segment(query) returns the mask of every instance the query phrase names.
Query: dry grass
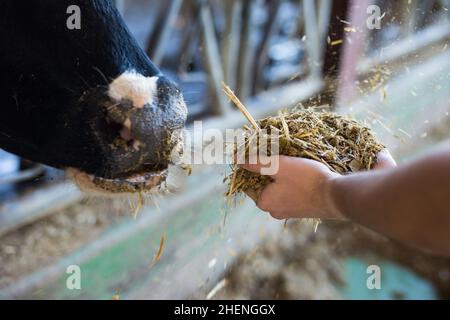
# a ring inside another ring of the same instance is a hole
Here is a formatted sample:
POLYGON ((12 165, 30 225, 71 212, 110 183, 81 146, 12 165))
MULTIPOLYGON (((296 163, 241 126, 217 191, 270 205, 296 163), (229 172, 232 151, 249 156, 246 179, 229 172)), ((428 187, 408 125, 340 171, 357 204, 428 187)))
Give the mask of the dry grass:
MULTIPOLYGON (((249 154, 255 154, 255 147, 259 149, 261 140, 268 141, 268 137, 274 134, 278 135, 279 154, 295 157, 300 157, 319 161, 335 172, 342 174, 364 170, 370 170, 377 161, 377 154, 385 147, 378 142, 370 128, 349 117, 322 110, 309 108, 311 109, 295 109, 291 112, 284 113, 280 112, 278 116, 270 117, 256 121, 249 120, 250 115, 246 109, 244 114, 253 126, 244 126, 245 134, 245 143, 235 148, 235 159, 242 159, 243 154, 247 159, 249 154)), ((260 193, 265 186, 272 182, 272 178, 247 171, 234 164, 232 168, 232 172, 227 178, 229 186, 227 197, 235 196, 242 192, 250 191, 260 193)), ((231 92, 228 87, 224 86, 228 97, 238 105, 239 109, 245 108, 231 92)), ((267 155, 271 155, 270 142, 267 142, 267 155)))

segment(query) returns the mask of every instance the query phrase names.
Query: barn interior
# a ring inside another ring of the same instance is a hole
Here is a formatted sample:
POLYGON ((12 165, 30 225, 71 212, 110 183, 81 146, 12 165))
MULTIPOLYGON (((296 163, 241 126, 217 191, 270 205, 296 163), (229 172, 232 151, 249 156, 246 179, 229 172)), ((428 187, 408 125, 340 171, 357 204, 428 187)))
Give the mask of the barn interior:
MULTIPOLYGON (((191 176, 180 176, 169 195, 149 195, 140 209, 138 194, 119 197, 94 197, 78 190, 62 171, 22 159, 0 150, 0 298, 58 299, 450 299, 450 259, 420 252, 351 222, 324 221, 318 226, 312 221, 278 221, 257 209, 252 200, 244 197, 230 206, 225 196, 226 186, 223 181, 230 169, 228 165, 193 164, 191 176), (383 271, 383 287, 370 291, 366 284, 367 266, 378 265, 383 271), (67 288, 68 267, 74 265, 82 270, 82 289, 73 291, 67 288)), ((369 124, 400 164, 450 137, 450 0, 348 0, 218 0, 196 1, 117 0, 116 4, 131 32, 156 65, 180 86, 189 109, 187 129, 192 131, 196 120, 201 120, 204 128, 225 129, 242 127, 247 121, 222 92, 222 81, 232 87, 253 116, 258 119, 297 105, 314 106, 328 105, 331 110, 350 115, 369 124)))

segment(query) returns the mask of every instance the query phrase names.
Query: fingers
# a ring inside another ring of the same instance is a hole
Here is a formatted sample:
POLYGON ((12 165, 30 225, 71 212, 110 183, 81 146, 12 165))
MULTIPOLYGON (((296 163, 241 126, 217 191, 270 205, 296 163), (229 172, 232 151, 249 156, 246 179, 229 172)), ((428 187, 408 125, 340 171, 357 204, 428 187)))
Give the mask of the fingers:
POLYGON ((377 170, 382 169, 393 168, 397 166, 396 162, 390 153, 387 149, 383 149, 377 156, 377 162, 372 169, 377 170))
POLYGON ((279 208, 280 207, 280 203, 278 203, 278 187, 275 182, 273 182, 264 188, 264 189, 255 202, 258 208, 263 211, 269 213, 273 216, 273 212, 279 208))
POLYGON ((276 191, 276 187, 274 191, 274 183, 272 183, 268 185, 262 190, 263 191, 257 192, 253 190, 247 190, 246 189, 245 194, 253 200, 258 208, 265 212, 269 212, 273 209, 274 201, 270 195, 275 193, 276 191))
POLYGON ((281 157, 279 156, 265 157, 261 156, 257 158, 250 158, 248 163, 239 164, 242 168, 251 172, 258 173, 262 175, 271 176, 273 177, 277 175, 279 167, 279 162, 281 157))

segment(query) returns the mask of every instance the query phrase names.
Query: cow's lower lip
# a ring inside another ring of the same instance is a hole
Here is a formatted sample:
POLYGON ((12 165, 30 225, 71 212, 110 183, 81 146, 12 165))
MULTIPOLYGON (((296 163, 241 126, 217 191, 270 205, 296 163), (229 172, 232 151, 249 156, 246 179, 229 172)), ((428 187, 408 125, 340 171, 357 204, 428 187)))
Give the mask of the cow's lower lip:
POLYGON ((93 176, 93 183, 98 187, 106 191, 116 193, 133 193, 149 191, 162 184, 166 180, 167 176, 167 169, 162 171, 156 172, 148 172, 141 174, 137 174, 132 176, 125 179, 107 179, 99 177, 93 176))
POLYGON ((154 171, 136 174, 125 178, 109 179, 96 176, 71 168, 67 170, 69 175, 82 190, 90 190, 107 193, 136 193, 150 191, 158 187, 165 182, 168 174, 168 169, 160 171, 154 171))

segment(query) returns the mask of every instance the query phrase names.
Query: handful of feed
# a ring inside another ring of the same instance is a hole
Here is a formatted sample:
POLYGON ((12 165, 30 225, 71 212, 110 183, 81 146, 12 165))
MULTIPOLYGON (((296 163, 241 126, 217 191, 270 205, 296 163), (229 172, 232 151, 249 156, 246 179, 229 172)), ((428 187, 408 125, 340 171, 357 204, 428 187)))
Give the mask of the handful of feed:
MULTIPOLYGON (((307 158, 321 162, 334 172, 345 174, 362 170, 371 170, 377 161, 377 154, 384 149, 383 145, 377 141, 372 130, 349 117, 326 111, 314 109, 297 110, 284 114, 280 112, 278 116, 268 117, 257 121, 248 119, 254 126, 244 126, 244 144, 235 148, 233 153, 247 156, 261 135, 270 135, 275 133, 278 137, 279 155, 307 158)), ((253 173, 241 168, 238 164, 233 164, 231 173, 226 179, 229 185, 227 197, 235 196, 242 192, 251 191, 259 195, 266 186, 273 181, 271 177, 253 173)), ((240 109, 244 108, 229 88, 225 86, 225 91, 231 100, 237 104, 240 109)), ((251 117, 247 110, 243 111, 245 117, 251 117)), ((267 151, 267 156, 271 155, 270 146, 267 151)))

